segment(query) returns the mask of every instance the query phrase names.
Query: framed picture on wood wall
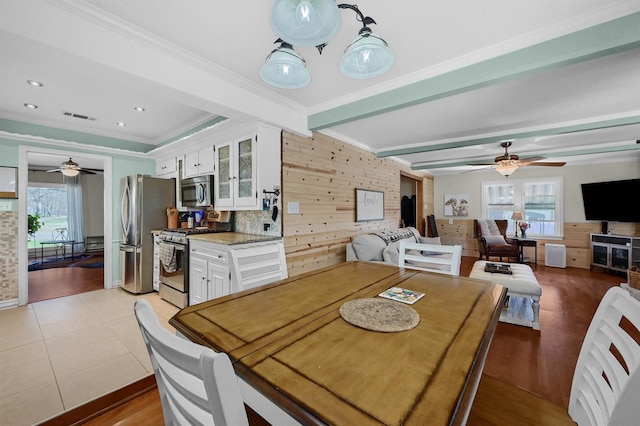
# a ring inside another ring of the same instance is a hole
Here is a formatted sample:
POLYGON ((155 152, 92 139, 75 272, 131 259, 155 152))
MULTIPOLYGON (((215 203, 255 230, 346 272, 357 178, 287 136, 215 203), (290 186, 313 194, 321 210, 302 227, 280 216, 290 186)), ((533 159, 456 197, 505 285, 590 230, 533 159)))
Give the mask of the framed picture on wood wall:
POLYGON ((17 191, 18 169, 15 167, 0 167, 0 198, 17 198, 17 191))
POLYGON ((371 190, 360 189, 356 189, 356 222, 365 221, 384 220, 384 192, 371 190))

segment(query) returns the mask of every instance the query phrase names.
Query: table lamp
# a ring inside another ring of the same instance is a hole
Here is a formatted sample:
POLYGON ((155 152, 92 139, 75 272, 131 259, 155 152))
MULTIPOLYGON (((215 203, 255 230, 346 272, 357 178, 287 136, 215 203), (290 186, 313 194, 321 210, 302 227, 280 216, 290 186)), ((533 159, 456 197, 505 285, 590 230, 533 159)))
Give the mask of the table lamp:
POLYGON ((515 227, 514 234, 515 232, 515 237, 517 237, 518 221, 522 220, 522 216, 521 212, 513 212, 512 217, 511 217, 515 222, 515 227))

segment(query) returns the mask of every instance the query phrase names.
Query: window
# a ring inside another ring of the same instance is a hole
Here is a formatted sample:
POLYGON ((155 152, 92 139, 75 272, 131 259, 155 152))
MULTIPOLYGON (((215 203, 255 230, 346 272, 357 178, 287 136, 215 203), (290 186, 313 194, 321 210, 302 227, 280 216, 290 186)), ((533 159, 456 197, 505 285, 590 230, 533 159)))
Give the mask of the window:
POLYGON ((511 219, 513 212, 521 212, 524 220, 530 224, 527 234, 531 236, 544 237, 563 237, 562 203, 563 197, 562 193, 563 185, 562 176, 552 178, 530 179, 510 179, 506 181, 497 181, 483 182, 482 186, 483 212, 483 217, 491 219, 505 219, 509 220, 507 235, 516 235, 515 221, 511 219))
POLYGON ((28 248, 40 247, 38 241, 42 241, 51 240, 55 229, 62 228, 69 228, 68 219, 68 210, 67 187, 65 184, 39 183, 28 186, 28 195, 27 210, 28 214, 38 214, 43 225, 35 234, 35 239, 29 239, 28 248))

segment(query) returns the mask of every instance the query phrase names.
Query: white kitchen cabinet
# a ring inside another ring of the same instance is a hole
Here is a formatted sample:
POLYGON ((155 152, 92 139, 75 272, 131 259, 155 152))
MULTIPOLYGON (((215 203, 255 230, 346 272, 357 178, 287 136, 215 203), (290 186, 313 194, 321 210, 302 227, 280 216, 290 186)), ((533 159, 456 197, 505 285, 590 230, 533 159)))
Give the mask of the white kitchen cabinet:
POLYGON ((156 176, 161 177, 174 174, 177 170, 177 165, 176 158, 174 157, 169 159, 161 161, 156 161, 156 176))
POLYGON ((283 279, 288 277, 284 247, 282 241, 275 241, 268 243, 263 243, 252 245, 248 245, 231 251, 231 274, 239 289, 244 290, 283 279))
POLYGON ((248 208, 258 208, 256 136, 236 140, 230 143, 216 145, 216 155, 217 175, 215 191, 215 206, 221 208, 248 208))
MULTIPOLYGON (((190 239, 189 246, 190 259, 189 264, 189 306, 219 297, 283 279, 288 277, 283 243, 281 239, 265 239, 260 236, 247 237, 253 242, 244 242, 236 244, 226 244, 190 239)), ((215 235, 210 238, 215 239, 215 235)))
POLYGON ((227 295, 231 293, 231 281, 229 259, 229 252, 224 250, 217 249, 206 243, 194 242, 190 242, 189 277, 189 306, 227 295))
POLYGON ((184 161, 184 177, 192 177, 201 175, 214 173, 215 167, 215 163, 214 146, 212 145, 192 152, 186 153, 184 161))

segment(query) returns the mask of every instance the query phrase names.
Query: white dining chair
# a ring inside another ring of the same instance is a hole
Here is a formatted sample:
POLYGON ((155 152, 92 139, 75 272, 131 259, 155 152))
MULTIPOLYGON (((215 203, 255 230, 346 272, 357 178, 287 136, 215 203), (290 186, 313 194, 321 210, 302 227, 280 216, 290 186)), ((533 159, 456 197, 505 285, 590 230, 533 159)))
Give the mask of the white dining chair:
POLYGON ((469 417, 469 424, 497 425, 506 424, 504 421, 517 419, 517 423, 523 425, 540 425, 545 424, 562 425, 599 426, 640 425, 640 301, 636 300, 626 290, 615 286, 607 291, 594 315, 584 339, 575 368, 570 395, 568 410, 525 390, 485 375, 481 379, 469 417))
POLYGON ((577 362, 572 384, 568 410, 571 417, 580 425, 623 425, 640 424, 640 302, 635 299, 625 290, 619 287, 613 287, 605 294, 593 318, 584 340, 577 362))
POLYGON ((401 240, 399 244, 399 265, 400 267, 459 276, 462 251, 462 245, 457 245, 451 246, 434 244, 416 243, 401 240))
POLYGON ((155 313, 149 302, 143 299, 135 301, 134 309, 152 364, 161 400, 166 425, 248 425, 248 418, 238 386, 237 378, 228 356, 224 353, 216 353, 211 349, 184 339, 172 334, 158 323, 155 313))

